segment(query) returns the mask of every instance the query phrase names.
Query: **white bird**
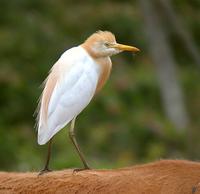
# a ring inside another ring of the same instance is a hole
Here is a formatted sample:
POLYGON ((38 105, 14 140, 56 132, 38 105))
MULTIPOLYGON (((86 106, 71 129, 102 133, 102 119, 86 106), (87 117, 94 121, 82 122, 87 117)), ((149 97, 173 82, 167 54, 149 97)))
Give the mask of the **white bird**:
POLYGON ((111 32, 105 31, 98 31, 93 34, 82 44, 65 51, 53 66, 45 82, 45 86, 41 98, 39 105, 38 120, 38 144, 42 145, 50 141, 49 143, 47 159, 45 167, 39 174, 49 171, 48 167, 50 156, 51 144, 51 140, 53 136, 71 121, 71 126, 69 131, 69 135, 83 163, 85 169, 90 169, 80 150, 75 138, 74 131, 75 119, 79 114, 90 102, 93 97, 103 86, 109 77, 112 66, 110 56, 117 54, 123 51, 129 51, 136 52, 140 50, 135 47, 119 44, 116 41, 115 37, 111 32))

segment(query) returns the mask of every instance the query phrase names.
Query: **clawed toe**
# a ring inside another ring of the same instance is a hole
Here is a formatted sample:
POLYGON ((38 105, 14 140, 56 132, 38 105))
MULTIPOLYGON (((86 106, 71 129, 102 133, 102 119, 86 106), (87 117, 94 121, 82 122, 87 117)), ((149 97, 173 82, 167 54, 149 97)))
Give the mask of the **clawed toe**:
POLYGON ((86 168, 79 168, 73 169, 73 174, 76 173, 81 172, 79 171, 90 170, 90 168, 88 167, 86 168))
POLYGON ((47 173, 51 172, 53 170, 51 170, 47 168, 48 169, 44 169, 39 172, 38 176, 40 176, 47 173))

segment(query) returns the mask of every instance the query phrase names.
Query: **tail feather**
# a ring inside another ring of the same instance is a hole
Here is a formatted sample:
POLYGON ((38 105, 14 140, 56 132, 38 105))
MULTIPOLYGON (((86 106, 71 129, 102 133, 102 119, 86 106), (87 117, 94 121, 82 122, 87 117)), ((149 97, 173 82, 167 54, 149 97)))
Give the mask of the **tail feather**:
POLYGON ((46 125, 42 125, 38 127, 38 143, 39 145, 43 145, 47 143, 55 134, 63 128, 64 128, 64 126, 68 124, 72 119, 69 119, 69 120, 62 124, 55 127, 51 128, 46 125))
POLYGON ((43 126, 39 126, 38 129, 38 139, 37 140, 39 145, 43 145, 47 143, 51 138, 51 136, 49 132, 49 129, 48 128, 43 126))

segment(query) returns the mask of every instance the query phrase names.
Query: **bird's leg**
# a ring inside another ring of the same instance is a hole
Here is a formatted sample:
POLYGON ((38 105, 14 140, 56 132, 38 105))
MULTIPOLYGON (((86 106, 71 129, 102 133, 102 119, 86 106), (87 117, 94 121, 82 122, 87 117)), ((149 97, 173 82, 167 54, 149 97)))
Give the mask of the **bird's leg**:
POLYGON ((49 164, 51 153, 51 148, 52 140, 51 138, 48 144, 48 149, 46 161, 44 168, 40 171, 38 175, 42 175, 43 174, 51 171, 49 168, 49 164))
POLYGON ((76 151, 77 151, 80 158, 84 166, 84 168, 82 169, 75 169, 75 171, 79 171, 83 170, 90 169, 89 165, 87 163, 83 154, 80 150, 79 146, 76 140, 74 131, 75 121, 76 118, 74 118, 71 122, 71 124, 69 132, 69 136, 72 142, 76 149, 76 151))

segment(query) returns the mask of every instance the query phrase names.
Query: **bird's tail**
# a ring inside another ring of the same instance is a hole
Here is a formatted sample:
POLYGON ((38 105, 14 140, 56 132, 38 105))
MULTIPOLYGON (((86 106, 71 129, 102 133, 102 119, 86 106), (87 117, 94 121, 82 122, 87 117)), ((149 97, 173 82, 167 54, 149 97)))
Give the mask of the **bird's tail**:
POLYGON ((70 119, 64 123, 61 124, 56 126, 51 127, 44 123, 40 125, 39 124, 38 131, 38 143, 39 145, 43 145, 47 143, 52 137, 66 125, 73 119, 70 119))
POLYGON ((37 140, 39 145, 43 145, 47 143, 51 138, 53 136, 50 135, 48 127, 46 126, 41 125, 41 126, 38 127, 38 139, 37 140))

